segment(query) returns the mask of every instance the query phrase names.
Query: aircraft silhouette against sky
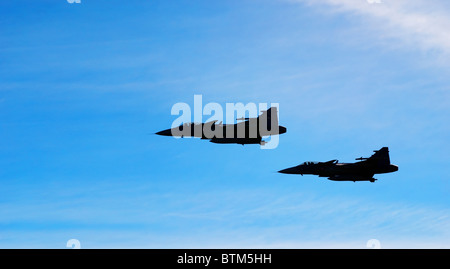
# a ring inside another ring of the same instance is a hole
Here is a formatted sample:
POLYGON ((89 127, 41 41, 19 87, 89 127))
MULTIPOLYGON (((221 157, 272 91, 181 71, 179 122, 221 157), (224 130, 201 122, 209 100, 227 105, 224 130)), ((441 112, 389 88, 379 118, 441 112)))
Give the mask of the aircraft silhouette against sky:
POLYGON ((197 137, 202 139, 206 139, 213 143, 226 144, 257 144, 264 145, 268 142, 262 140, 262 137, 286 133, 287 129, 285 127, 278 125, 278 114, 277 107, 271 107, 256 118, 238 118, 241 122, 234 124, 227 124, 217 123, 217 120, 211 121, 204 123, 185 123, 177 127, 161 131, 156 133, 157 135, 179 137, 197 137))
POLYGON ((384 147, 379 150, 374 150, 375 154, 368 158, 355 158, 361 162, 349 163, 338 163, 338 160, 333 160, 326 162, 305 162, 297 166, 278 171, 279 173, 288 174, 298 174, 302 175, 306 174, 317 175, 320 177, 328 177, 329 180, 338 181, 368 181, 373 182, 378 179, 373 178, 374 174, 390 173, 398 170, 398 166, 391 164, 390 160, 388 147, 384 147))

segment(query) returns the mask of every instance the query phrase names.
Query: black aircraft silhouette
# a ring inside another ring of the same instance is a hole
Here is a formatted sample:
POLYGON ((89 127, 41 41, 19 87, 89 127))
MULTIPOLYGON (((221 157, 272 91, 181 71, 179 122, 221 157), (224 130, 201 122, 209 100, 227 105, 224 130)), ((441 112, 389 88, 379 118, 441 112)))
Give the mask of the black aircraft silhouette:
POLYGON ((378 179, 373 178, 374 174, 388 173, 398 171, 398 166, 391 164, 390 160, 388 147, 384 147, 379 150, 374 150, 375 154, 368 158, 362 157, 355 159, 361 161, 354 163, 338 163, 338 160, 333 160, 326 162, 306 162, 297 166, 278 171, 279 173, 290 174, 308 174, 317 175, 320 177, 328 177, 329 180, 340 181, 368 181, 373 182, 378 179))
POLYGON ((261 139, 264 136, 276 135, 286 133, 287 129, 285 127, 278 125, 278 115, 276 107, 271 107, 256 118, 239 118, 238 120, 243 121, 235 124, 223 124, 221 122, 217 124, 217 120, 212 121, 205 123, 185 123, 180 126, 158 132, 155 134, 164 136, 185 137, 197 137, 203 139, 208 139, 211 143, 228 144, 257 144, 264 145, 266 142, 261 139))

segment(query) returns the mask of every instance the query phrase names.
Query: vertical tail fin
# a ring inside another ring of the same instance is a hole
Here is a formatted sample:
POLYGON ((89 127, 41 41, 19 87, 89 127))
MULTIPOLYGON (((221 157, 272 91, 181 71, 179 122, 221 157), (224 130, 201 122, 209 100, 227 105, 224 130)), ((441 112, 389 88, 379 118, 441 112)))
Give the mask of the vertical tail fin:
POLYGON ((277 107, 271 107, 267 110, 262 112, 262 113, 258 118, 260 122, 264 122, 266 124, 267 128, 268 131, 272 131, 272 124, 273 126, 273 127, 278 128, 278 112, 277 107))
POLYGON ((390 164, 390 160, 388 147, 384 147, 379 150, 374 150, 375 154, 372 155, 368 160, 376 161, 379 165, 388 165, 390 164))

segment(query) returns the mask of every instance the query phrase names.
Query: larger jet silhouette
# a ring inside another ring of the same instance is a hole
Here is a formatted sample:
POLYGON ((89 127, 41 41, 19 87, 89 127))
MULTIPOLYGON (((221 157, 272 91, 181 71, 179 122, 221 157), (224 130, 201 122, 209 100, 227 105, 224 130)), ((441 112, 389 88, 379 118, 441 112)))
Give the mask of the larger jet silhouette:
POLYGON ((384 147, 379 150, 374 150, 375 154, 368 158, 362 157, 355 159, 361 161, 354 163, 338 163, 338 160, 333 160, 326 162, 306 162, 297 166, 278 171, 279 173, 290 174, 308 174, 317 175, 320 177, 328 177, 329 180, 340 181, 368 181, 373 182, 378 179, 373 178, 374 174, 378 174, 394 172, 398 170, 398 166, 391 164, 390 160, 388 147, 384 147))
POLYGON ((276 135, 286 133, 287 129, 285 127, 278 125, 278 115, 276 107, 271 107, 256 118, 239 118, 238 120, 243 121, 235 124, 227 124, 217 123, 217 120, 212 121, 205 123, 185 123, 180 126, 158 132, 155 134, 164 136, 185 137, 197 137, 202 139, 206 139, 213 143, 226 144, 257 144, 264 145, 266 142, 261 139, 265 136, 276 135))

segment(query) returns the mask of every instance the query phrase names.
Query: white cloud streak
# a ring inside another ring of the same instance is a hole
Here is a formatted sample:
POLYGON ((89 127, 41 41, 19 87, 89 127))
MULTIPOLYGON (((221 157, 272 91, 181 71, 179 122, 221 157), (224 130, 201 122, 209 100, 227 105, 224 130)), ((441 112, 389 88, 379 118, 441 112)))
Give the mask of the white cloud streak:
MULTIPOLYGON (((186 202, 192 205, 191 210, 183 210, 183 212, 173 212, 169 215, 180 222, 196 222, 201 223, 208 222, 216 228, 226 226, 234 227, 232 241, 224 237, 220 232, 209 234, 208 238, 215 238, 209 243, 199 240, 198 244, 206 244, 210 247, 275 248, 365 248, 366 241, 372 238, 380 240, 385 248, 448 248, 450 222, 448 210, 419 204, 399 202, 392 203, 376 202, 366 199, 335 197, 320 198, 310 194, 294 192, 281 197, 267 193, 260 193, 256 192, 248 197, 241 194, 209 194, 205 196, 197 197, 197 201, 186 202), (204 201, 209 201, 208 206, 203 205, 204 201), (218 199, 213 197, 223 197, 218 199), (253 228, 248 229, 248 225, 253 228)), ((192 239, 181 240, 182 247, 192 239)))
MULTIPOLYGON (((407 44, 428 51, 437 51, 448 56, 450 55, 450 15, 446 8, 447 4, 441 1, 409 0, 384 0, 380 3, 370 3, 366 0, 293 0, 293 2, 305 3, 311 6, 325 5, 328 12, 330 7, 332 11, 340 13, 347 13, 358 16, 362 18, 368 31, 375 31, 378 37, 399 42, 403 45, 407 44)), ((396 46, 399 44, 391 44, 396 46)))

